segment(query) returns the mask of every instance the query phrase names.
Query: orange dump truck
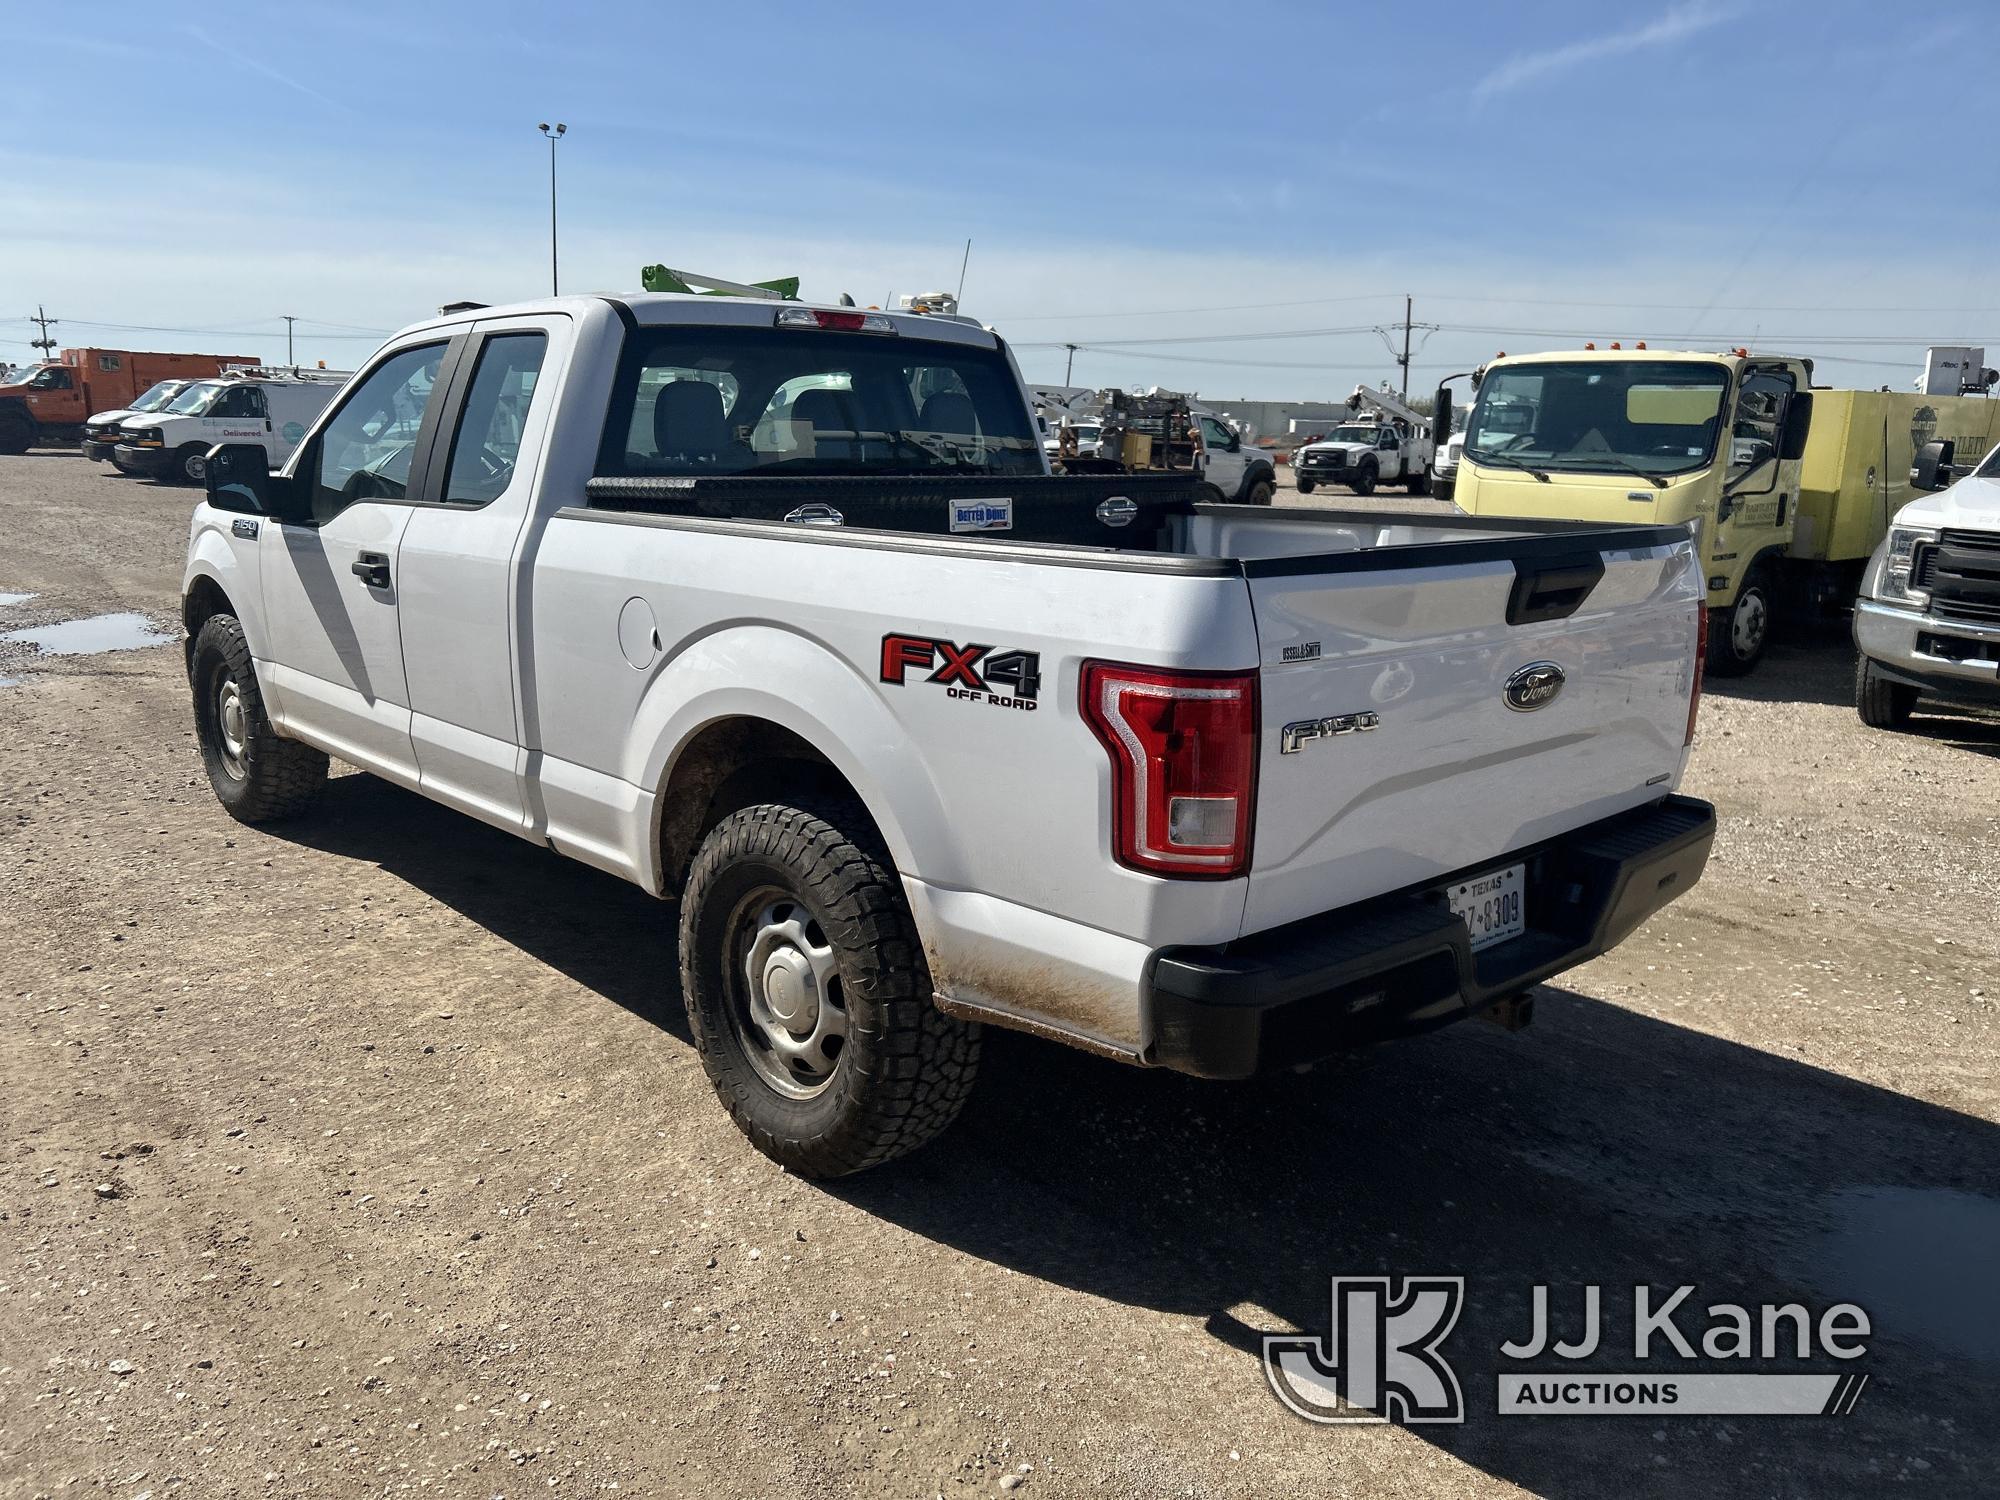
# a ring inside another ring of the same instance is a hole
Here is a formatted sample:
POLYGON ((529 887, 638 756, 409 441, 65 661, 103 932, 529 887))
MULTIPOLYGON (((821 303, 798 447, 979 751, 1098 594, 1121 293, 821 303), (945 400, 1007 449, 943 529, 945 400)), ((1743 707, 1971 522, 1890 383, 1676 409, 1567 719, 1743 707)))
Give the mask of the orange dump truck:
POLYGON ((25 367, 15 372, 0 389, 0 453, 23 453, 33 445, 69 443, 81 438, 86 418, 100 412, 123 408, 160 381, 218 376, 228 366, 258 364, 255 356, 144 352, 102 349, 64 349, 60 360, 25 367))

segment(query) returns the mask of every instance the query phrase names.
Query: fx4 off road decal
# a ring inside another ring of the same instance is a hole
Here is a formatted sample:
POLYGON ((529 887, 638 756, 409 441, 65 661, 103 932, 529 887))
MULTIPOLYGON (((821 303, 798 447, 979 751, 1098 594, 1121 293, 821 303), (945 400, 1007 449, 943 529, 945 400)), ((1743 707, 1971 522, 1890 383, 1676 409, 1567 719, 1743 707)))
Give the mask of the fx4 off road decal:
POLYGON ((891 633, 882 638, 880 681, 903 687, 913 674, 921 674, 921 681, 944 686, 947 696, 1028 711, 1036 710, 1040 683, 1039 652, 1000 649, 980 644, 958 645, 943 639, 891 633))

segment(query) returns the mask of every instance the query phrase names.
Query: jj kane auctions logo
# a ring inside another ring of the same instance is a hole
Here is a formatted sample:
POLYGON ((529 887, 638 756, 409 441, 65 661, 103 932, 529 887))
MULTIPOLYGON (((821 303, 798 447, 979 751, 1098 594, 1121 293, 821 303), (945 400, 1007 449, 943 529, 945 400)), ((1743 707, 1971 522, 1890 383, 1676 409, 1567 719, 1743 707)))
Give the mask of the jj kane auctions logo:
MULTIPOLYGON (((1499 1415, 1841 1415, 1854 1409, 1869 1376, 1844 1364, 1866 1355, 1869 1315, 1852 1303, 1835 1304, 1816 1316, 1802 1304, 1708 1304, 1698 1319, 1691 1284, 1662 1295, 1643 1283, 1631 1289, 1629 1346, 1636 1371, 1582 1370, 1575 1365, 1616 1347, 1606 1342, 1602 1288, 1584 1286, 1576 1338, 1559 1338, 1552 1322, 1548 1286, 1534 1286, 1528 1335, 1499 1345, 1502 1358, 1539 1367, 1498 1372, 1495 1396, 1499 1415), (1725 1368, 1729 1362, 1755 1360, 1804 1367, 1773 1372, 1725 1368)), ((1464 1308, 1464 1277, 1333 1277, 1329 1335, 1267 1335, 1263 1342, 1263 1367, 1272 1391, 1288 1409, 1314 1423, 1463 1423, 1467 1407, 1459 1380, 1443 1349, 1464 1308)))

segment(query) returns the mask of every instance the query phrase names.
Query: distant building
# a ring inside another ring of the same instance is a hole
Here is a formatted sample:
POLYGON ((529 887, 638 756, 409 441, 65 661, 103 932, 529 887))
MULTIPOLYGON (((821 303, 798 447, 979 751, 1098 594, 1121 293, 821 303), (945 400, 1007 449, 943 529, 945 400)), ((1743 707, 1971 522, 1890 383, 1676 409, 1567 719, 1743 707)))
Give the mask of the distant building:
POLYGON ((1255 442, 1274 443, 1281 446, 1322 432, 1351 416, 1344 403, 1317 401, 1227 400, 1206 396, 1196 397, 1198 403, 1222 416, 1255 442))

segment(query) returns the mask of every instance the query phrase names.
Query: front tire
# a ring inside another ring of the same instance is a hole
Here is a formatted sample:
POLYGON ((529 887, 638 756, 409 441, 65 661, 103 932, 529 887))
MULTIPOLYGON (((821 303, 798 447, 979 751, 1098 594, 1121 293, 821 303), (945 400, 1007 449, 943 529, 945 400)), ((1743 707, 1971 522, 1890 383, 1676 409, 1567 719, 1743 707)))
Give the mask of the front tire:
POLYGON ((936 1008, 928 966, 896 874, 857 803, 841 801, 813 810, 779 804, 747 806, 722 820, 700 846, 683 894, 680 933, 682 986, 694 1040, 722 1105, 757 1149, 789 1170, 817 1180, 847 1175, 907 1154, 941 1133, 957 1116, 971 1092, 980 1048, 980 1027, 948 1016, 936 1008))
POLYGON ((231 816, 247 824, 273 822, 299 815, 314 801, 328 776, 328 756, 312 747, 278 735, 266 716, 251 656, 238 619, 219 613, 206 620, 197 634, 190 659, 190 677, 200 754, 216 798, 231 816))
POLYGON ((1857 661, 1855 684, 1856 709, 1863 723, 1872 728, 1893 730, 1905 728, 1917 704, 1919 689, 1893 680, 1881 673, 1874 661, 1862 654, 1857 661))
POLYGON ((0 413, 0 454, 14 455, 26 453, 30 448, 33 436, 33 429, 29 421, 18 413, 10 412, 0 413))
POLYGON ((1773 600, 1768 573, 1762 567, 1752 569, 1732 605, 1711 612, 1707 671, 1719 677, 1741 676, 1752 670, 1762 659, 1769 644, 1774 616, 1773 600))
POLYGON ((1275 496, 1275 484, 1269 477, 1258 475, 1250 480, 1244 491, 1241 503, 1252 505, 1267 506, 1273 504, 1275 496))
POLYGON ((1297 476, 1294 481, 1298 493, 1302 495, 1309 495, 1313 493, 1315 488, 1315 481, 1309 477, 1297 476))
POLYGON ((173 464, 167 476, 172 483, 181 485, 200 486, 204 483, 207 445, 199 443, 187 443, 176 451, 173 464))
POLYGON ((1371 496, 1376 487, 1378 474, 1377 468, 1371 463, 1365 463, 1357 471, 1349 483, 1350 489, 1358 496, 1371 496))

